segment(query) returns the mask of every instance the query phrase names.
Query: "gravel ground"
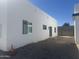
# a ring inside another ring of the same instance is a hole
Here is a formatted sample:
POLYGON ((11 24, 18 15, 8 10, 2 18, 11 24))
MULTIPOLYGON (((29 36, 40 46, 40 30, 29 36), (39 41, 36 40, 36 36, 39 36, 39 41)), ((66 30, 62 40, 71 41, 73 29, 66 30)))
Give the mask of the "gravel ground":
POLYGON ((0 59, 79 59, 78 54, 79 56, 78 50, 75 43, 74 44, 74 40, 73 37, 56 37, 54 38, 49 38, 43 41, 42 41, 35 43, 29 44, 23 47, 16 49, 17 54, 14 56, 3 58, 1 57, 0 59))

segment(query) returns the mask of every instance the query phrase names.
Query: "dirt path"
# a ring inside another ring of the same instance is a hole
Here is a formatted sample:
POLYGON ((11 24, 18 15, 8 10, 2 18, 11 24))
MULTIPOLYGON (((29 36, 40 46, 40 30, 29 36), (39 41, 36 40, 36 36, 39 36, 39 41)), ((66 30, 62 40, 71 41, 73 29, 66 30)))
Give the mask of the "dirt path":
POLYGON ((56 37, 54 38, 49 38, 43 41, 42 41, 35 43, 30 44, 18 49, 17 50, 17 54, 9 59, 79 59, 78 56, 78 50, 74 42, 73 37, 56 37))

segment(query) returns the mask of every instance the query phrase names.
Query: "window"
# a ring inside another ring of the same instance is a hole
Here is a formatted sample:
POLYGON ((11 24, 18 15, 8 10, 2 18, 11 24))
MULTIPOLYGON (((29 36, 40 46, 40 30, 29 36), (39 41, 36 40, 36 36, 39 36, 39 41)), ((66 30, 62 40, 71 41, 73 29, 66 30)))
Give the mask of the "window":
POLYGON ((46 30, 47 28, 47 26, 45 25, 43 25, 43 30, 46 30))
POLYGON ((25 20, 23 20, 23 34, 33 33, 32 32, 32 23, 29 22, 25 20))
POLYGON ((54 31, 56 34, 56 28, 55 26, 54 31))

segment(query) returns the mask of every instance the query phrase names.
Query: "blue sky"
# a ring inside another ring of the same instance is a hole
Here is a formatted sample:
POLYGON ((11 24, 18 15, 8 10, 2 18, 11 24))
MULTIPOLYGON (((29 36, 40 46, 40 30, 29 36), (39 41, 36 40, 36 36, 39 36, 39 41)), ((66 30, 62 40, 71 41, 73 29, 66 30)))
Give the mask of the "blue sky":
POLYGON ((59 27, 60 26, 64 24, 66 22, 71 24, 72 26, 73 22, 73 21, 72 17, 74 4, 78 3, 79 1, 79 0, 31 0, 31 2, 37 6, 48 14, 55 18, 58 22, 59 27))

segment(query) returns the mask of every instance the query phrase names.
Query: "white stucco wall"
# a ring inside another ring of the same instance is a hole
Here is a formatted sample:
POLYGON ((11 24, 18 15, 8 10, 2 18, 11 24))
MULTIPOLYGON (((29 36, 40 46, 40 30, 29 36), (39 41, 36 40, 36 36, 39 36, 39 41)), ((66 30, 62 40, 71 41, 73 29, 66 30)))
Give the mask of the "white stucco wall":
MULTIPOLYGON (((6 40, 1 42, 6 42, 5 45, 7 46, 3 46, 6 48, 2 48, 7 51, 8 50, 12 47, 10 46, 13 45, 15 49, 16 48, 17 48, 33 42, 37 42, 38 41, 43 40, 49 37, 49 28, 48 27, 51 26, 53 27, 53 33, 52 37, 57 36, 58 33, 54 33, 54 27, 57 27, 57 21, 53 18, 49 16, 44 12, 42 11, 38 8, 32 5, 25 0, 7 0, 6 5, 7 5, 5 11, 7 8, 6 14, 8 15, 5 15, 5 19, 3 23, 3 25, 5 21, 5 27, 4 25, 5 29, 4 33, 7 33, 5 34, 7 35, 3 34, 7 37, 3 40, 6 40), (27 34, 23 34, 23 20, 26 20, 32 23, 32 33, 27 34), (43 25, 47 25, 47 29, 48 30, 43 30, 43 25)), ((1 15, 0 17, 2 17, 1 15)))
POLYGON ((74 9, 74 13, 79 13, 79 3, 77 3, 76 5, 75 3, 74 9))
POLYGON ((79 43, 79 19, 75 21, 75 29, 74 27, 75 31, 75 41, 78 45, 79 43))
MULTIPOLYGON (((74 35, 75 41, 78 45, 79 43, 79 16, 73 17, 74 19, 74 33, 75 37, 74 35)), ((76 4, 74 8, 74 14, 79 13, 79 4, 76 4)))
POLYGON ((2 1, 4 0, 0 0, 0 49, 2 50, 6 50, 7 48, 7 3, 5 2, 2 1))

